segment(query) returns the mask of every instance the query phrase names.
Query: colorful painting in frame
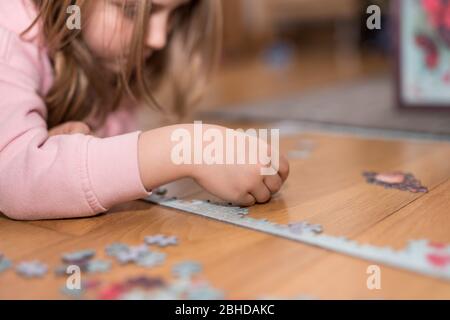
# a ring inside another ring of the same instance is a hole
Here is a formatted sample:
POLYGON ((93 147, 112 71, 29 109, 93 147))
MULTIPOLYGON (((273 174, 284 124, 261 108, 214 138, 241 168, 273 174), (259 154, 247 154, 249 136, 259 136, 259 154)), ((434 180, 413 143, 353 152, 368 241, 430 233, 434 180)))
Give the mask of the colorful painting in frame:
POLYGON ((397 94, 399 105, 405 108, 420 108, 450 110, 450 0, 395 0, 395 21, 397 40, 397 94))

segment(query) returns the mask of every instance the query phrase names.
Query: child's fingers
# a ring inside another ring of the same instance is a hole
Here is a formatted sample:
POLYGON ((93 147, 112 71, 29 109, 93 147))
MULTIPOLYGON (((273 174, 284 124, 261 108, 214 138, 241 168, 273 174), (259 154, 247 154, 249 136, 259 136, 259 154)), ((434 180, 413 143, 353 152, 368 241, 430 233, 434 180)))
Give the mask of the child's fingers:
POLYGON ((269 190, 270 190, 271 194, 275 194, 276 193, 281 189, 283 182, 283 181, 279 174, 277 174, 273 175, 264 177, 264 183, 269 190))
POLYGON ((50 130, 49 130, 48 134, 50 137, 63 134, 63 128, 59 126, 58 126, 56 127, 55 127, 50 130))
POLYGON ((91 130, 89 126, 86 123, 82 122, 66 122, 49 130, 49 136, 63 135, 68 134, 74 134, 78 133, 85 134, 91 134, 91 130))
POLYGON ((271 198, 271 193, 267 186, 263 183, 259 183, 252 191, 251 189, 251 193, 254 197, 258 203, 264 203, 270 200, 271 198))
POLYGON ((248 193, 241 199, 240 200, 238 204, 241 206, 247 207, 248 206, 253 206, 256 202, 256 200, 254 196, 248 193))
POLYGON ((76 133, 89 134, 91 133, 91 129, 90 128, 86 123, 82 122, 70 122, 69 124, 68 122, 67 134, 72 134, 76 133))

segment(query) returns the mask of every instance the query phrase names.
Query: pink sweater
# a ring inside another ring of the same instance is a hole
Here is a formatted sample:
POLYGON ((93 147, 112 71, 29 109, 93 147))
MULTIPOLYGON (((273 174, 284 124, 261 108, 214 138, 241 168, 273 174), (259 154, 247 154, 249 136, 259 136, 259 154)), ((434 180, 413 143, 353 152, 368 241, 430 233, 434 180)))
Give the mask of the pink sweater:
POLYGON ((90 216, 106 211, 113 205, 145 197, 149 195, 141 181, 138 163, 138 143, 139 131, 129 133, 133 123, 131 111, 122 110, 110 115, 105 126, 95 133, 103 138, 78 134, 49 137, 46 122, 47 110, 42 98, 52 85, 52 68, 45 49, 39 46, 36 35, 40 32, 39 27, 34 28, 25 41, 18 35, 31 24, 37 13, 30 0, 1 0, 0 5, 0 211, 10 218, 31 220, 90 216))

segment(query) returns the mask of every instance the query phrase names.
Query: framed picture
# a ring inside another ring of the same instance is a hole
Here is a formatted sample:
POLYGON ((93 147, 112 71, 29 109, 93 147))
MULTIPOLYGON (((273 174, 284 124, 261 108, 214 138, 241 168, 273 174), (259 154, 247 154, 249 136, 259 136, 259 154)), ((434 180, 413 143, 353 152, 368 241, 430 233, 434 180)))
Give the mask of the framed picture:
POLYGON ((395 34, 396 62, 396 89, 398 105, 403 108, 450 110, 450 1, 444 0, 393 0, 394 7, 393 22, 395 34))

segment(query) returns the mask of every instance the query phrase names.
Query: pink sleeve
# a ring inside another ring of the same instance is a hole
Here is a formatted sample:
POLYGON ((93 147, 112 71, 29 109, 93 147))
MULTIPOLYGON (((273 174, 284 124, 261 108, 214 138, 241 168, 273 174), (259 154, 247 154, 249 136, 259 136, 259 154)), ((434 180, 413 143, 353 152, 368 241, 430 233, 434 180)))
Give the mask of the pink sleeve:
POLYGON ((123 105, 121 108, 111 114, 106 120, 105 124, 100 128, 93 133, 99 137, 107 137, 125 133, 137 130, 138 126, 137 115, 137 108, 130 106, 123 105))
POLYGON ((11 218, 29 220, 79 217, 93 215, 104 211, 116 204, 141 198, 148 195, 141 181, 138 163, 138 132, 102 139, 79 134, 59 136, 49 138, 45 120, 47 110, 38 93, 41 81, 40 64, 36 62, 37 54, 15 35, 0 28, 0 211, 11 218))

